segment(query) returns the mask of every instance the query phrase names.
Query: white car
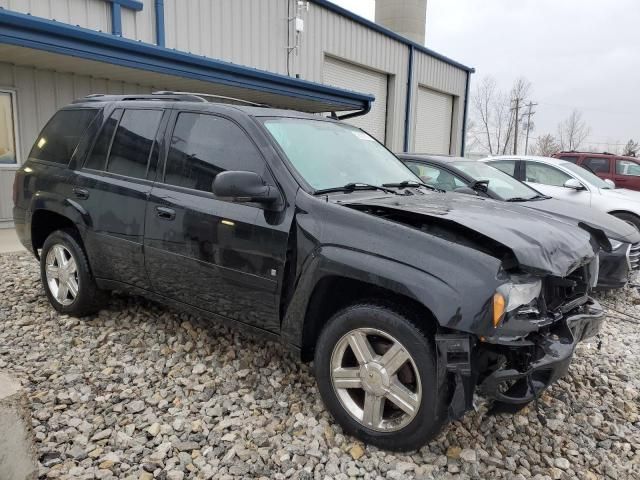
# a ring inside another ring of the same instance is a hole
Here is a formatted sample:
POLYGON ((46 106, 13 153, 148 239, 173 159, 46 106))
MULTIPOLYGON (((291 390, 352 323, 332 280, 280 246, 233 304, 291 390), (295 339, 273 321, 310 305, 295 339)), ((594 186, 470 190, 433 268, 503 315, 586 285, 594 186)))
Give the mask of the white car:
POLYGON ((603 180, 584 168, 568 161, 554 158, 530 156, 500 156, 486 158, 481 160, 527 184, 546 195, 556 198, 583 205, 611 214, 635 226, 640 230, 640 192, 626 189, 619 189, 610 181, 603 180))

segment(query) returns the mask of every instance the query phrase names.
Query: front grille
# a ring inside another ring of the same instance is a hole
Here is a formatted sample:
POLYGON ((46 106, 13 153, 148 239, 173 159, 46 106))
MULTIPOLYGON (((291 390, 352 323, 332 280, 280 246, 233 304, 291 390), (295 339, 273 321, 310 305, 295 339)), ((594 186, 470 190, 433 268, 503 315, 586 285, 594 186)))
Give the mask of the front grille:
POLYGON ((628 255, 630 268, 635 271, 640 269, 640 242, 632 244, 629 250, 628 255))

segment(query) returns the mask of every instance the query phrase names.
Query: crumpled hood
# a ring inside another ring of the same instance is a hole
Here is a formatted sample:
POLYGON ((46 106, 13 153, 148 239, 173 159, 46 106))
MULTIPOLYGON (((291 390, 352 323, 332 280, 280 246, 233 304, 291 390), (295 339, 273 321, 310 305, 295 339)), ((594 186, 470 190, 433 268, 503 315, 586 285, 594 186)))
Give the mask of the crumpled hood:
POLYGON ((579 222, 583 222, 593 227, 603 230, 607 237, 620 241, 631 243, 640 242, 640 233, 637 229, 623 221, 611 215, 602 212, 590 207, 586 207, 565 201, 553 198, 520 203, 524 207, 550 213, 561 217, 572 222, 575 226, 579 222))
POLYGON ((598 247, 593 246, 590 233, 551 215, 509 203, 480 198, 462 194, 448 193, 428 193, 421 195, 363 197, 350 201, 342 197, 340 204, 347 205, 373 207, 412 213, 423 217, 425 223, 436 221, 442 224, 452 223, 473 230, 501 244, 511 250, 522 268, 564 277, 577 267, 584 264, 594 257, 598 247))

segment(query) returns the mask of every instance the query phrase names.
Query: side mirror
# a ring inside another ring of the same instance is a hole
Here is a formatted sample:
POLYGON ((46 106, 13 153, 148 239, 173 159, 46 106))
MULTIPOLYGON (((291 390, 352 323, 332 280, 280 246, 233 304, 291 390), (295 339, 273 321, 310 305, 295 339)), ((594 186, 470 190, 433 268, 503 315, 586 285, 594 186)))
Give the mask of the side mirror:
POLYGON ((583 184, 576 179, 572 178, 565 182, 563 186, 566 188, 572 189, 577 191, 581 190, 585 190, 585 188, 583 184))
POLYGON ((486 194, 487 192, 488 194, 488 188, 489 180, 477 180, 475 181, 468 186, 475 191, 486 194))
POLYGON ((239 202, 254 202, 264 204, 272 204, 277 202, 281 198, 278 189, 274 186, 267 185, 263 178, 258 174, 254 172, 242 171, 225 171, 218 174, 215 178, 212 185, 212 191, 216 196, 230 198, 234 201, 239 202))
POLYGON ((608 184, 611 188, 615 189, 616 187, 616 186, 615 182, 610 179, 604 179, 604 182, 608 184))
POLYGON ((476 196, 478 195, 478 191, 474 190, 475 189, 468 187, 470 186, 464 186, 456 188, 452 191, 455 193, 467 194, 476 196))

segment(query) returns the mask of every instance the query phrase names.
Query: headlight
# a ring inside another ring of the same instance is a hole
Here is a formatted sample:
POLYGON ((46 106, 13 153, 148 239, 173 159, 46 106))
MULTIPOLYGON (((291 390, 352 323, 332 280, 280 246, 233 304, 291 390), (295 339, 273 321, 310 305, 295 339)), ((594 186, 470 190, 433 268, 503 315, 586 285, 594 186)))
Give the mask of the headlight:
POLYGON ((542 284, 541 279, 531 281, 525 281, 521 282, 517 281, 506 283, 499 287, 493 297, 493 324, 496 328, 503 318, 504 314, 512 311, 522 306, 530 303, 540 295, 542 284))
POLYGON ((612 249, 612 250, 616 250, 622 246, 623 244, 624 243, 610 238, 608 239, 611 245, 612 249))

